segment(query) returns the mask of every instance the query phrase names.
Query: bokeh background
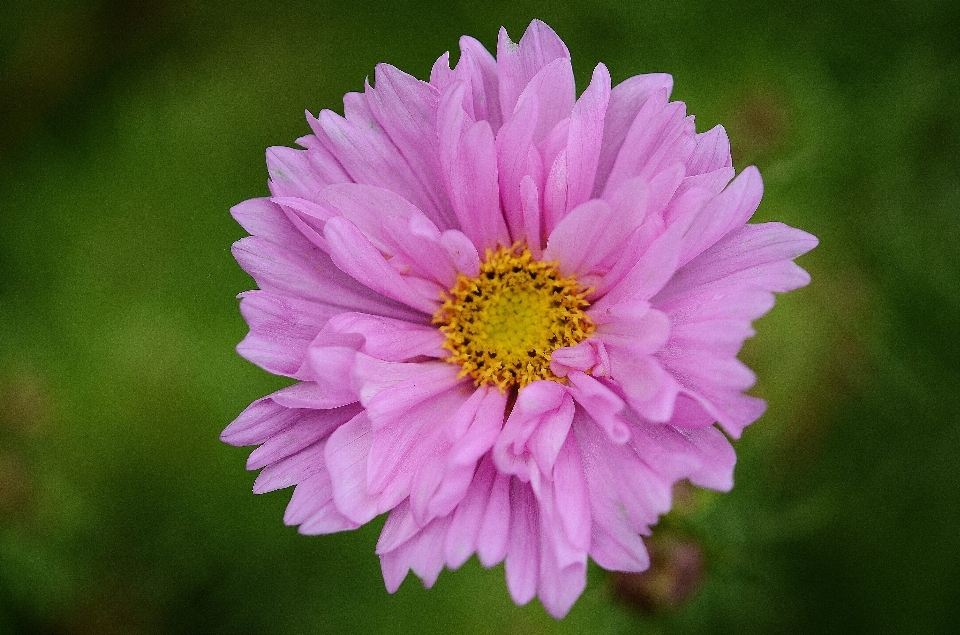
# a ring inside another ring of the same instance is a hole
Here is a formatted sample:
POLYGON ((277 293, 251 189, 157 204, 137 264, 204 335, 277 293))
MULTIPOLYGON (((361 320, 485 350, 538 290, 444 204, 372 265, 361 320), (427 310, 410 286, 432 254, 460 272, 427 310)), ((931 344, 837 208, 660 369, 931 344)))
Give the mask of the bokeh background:
POLYGON ((960 625, 960 51, 958 2, 934 0, 742 2, 585 0, 575 3, 432 1, 383 3, 223 0, 4 0, 0 6, 0 634, 314 633, 948 633, 960 625), (474 559, 426 591, 412 575, 393 597, 385 592, 373 549, 381 522, 345 534, 304 538, 280 521, 289 491, 253 497, 245 450, 221 445, 217 435, 249 402, 285 383, 241 360, 232 349, 247 331, 234 296, 254 285, 230 256, 229 246, 245 233, 227 214, 231 204, 267 193, 263 150, 308 133, 303 110, 340 109, 343 93, 359 89, 382 60, 425 79, 434 60, 467 33, 493 48, 501 24, 517 39, 534 16, 544 19, 566 39, 582 91, 596 62, 606 62, 616 82, 641 72, 669 72, 701 131, 721 122, 730 133, 736 167, 759 165, 767 190, 756 219, 784 221, 820 236, 821 247, 799 261, 814 275, 811 286, 783 297, 741 355, 760 375, 754 394, 770 400, 769 412, 738 441, 737 487, 725 496, 679 487, 676 507, 654 534, 655 570, 643 577, 614 576, 592 566, 587 590, 565 621, 553 621, 536 602, 516 609, 507 595, 501 567, 485 571, 474 559))

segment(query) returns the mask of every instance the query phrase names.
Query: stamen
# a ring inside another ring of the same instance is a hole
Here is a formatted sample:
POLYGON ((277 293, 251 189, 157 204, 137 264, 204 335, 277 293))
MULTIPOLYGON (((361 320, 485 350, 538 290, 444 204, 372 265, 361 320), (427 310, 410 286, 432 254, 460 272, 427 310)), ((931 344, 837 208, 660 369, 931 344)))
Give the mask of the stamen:
POLYGON ((557 263, 536 261, 526 246, 519 243, 509 248, 500 247, 495 251, 488 249, 478 276, 472 278, 459 274, 455 285, 444 297, 444 303, 432 319, 446 337, 443 347, 451 352, 448 361, 462 365, 459 377, 472 376, 476 385, 496 384, 502 392, 543 379, 564 382, 549 369, 551 353, 556 349, 575 345, 591 335, 595 327, 584 311, 589 305, 585 297, 591 291, 580 286, 574 276, 563 276, 557 268, 557 263))

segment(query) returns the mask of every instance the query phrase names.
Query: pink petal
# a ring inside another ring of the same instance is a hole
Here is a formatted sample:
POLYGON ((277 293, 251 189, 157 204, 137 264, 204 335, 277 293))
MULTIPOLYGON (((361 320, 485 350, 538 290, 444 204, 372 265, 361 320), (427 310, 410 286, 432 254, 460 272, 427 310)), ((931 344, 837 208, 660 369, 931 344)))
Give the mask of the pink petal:
POLYGON ((687 394, 682 392, 677 397, 673 413, 669 420, 669 425, 680 428, 703 428, 711 425, 716 422, 716 418, 704 409, 697 400, 687 394))
POLYGON ((732 159, 730 151, 730 143, 725 130, 720 124, 708 131, 696 135, 696 145, 694 151, 686 165, 686 174, 693 175, 711 173, 722 168, 728 168, 732 166, 732 159))
POLYGON ((434 283, 428 283, 424 280, 402 275, 390 266, 379 252, 353 223, 341 217, 330 219, 325 228, 325 236, 330 247, 332 261, 343 271, 370 289, 374 291, 431 315, 439 308, 440 287, 434 283))
POLYGON ((682 387, 671 373, 653 356, 632 350, 630 347, 612 346, 608 348, 610 357, 610 378, 622 392, 625 399, 632 409, 645 418, 652 421, 665 422, 671 418, 675 401, 682 387))
POLYGON ((698 351, 670 351, 670 356, 658 355, 664 366, 686 391, 703 405, 734 438, 738 438, 745 427, 757 419, 766 410, 764 401, 740 393, 755 382, 755 375, 737 359, 717 357, 698 351))
POLYGON ((450 67, 450 52, 448 51, 442 54, 435 62, 431 69, 430 78, 429 82, 433 87, 442 92, 451 83, 458 78, 450 67))
MULTIPOLYGON (((491 567, 500 562, 506 557, 510 536, 510 529, 515 512, 511 509, 511 477, 497 472, 492 463, 488 458, 487 463, 494 472, 493 482, 477 539, 477 554, 482 566, 491 567)), ((482 461, 479 469, 483 469, 484 463, 482 461)))
POLYGON ((360 400, 370 415, 375 429, 385 422, 394 418, 426 400, 456 389, 467 389, 468 380, 457 378, 458 370, 454 365, 443 362, 396 363, 382 361, 359 353, 353 370, 359 387, 360 400))
POLYGON ((287 409, 277 404, 269 397, 264 397, 253 402, 229 425, 223 431, 220 436, 221 441, 232 445, 239 446, 261 444, 271 437, 296 424, 304 415, 303 411, 287 409))
POLYGON ((439 147, 436 134, 437 109, 439 101, 439 92, 432 86, 387 64, 377 64, 375 76, 376 89, 366 87, 365 94, 368 106, 376 121, 403 156, 435 209, 441 217, 449 219, 450 215, 440 180, 439 147))
POLYGON ((238 353, 246 359, 275 374, 293 376, 303 363, 307 348, 329 318, 339 311, 334 307, 279 294, 257 290, 241 293, 240 311, 250 327, 250 331, 237 346, 238 353))
POLYGON ((625 443, 631 436, 625 420, 619 415, 625 409, 625 402, 597 380, 581 372, 573 372, 567 377, 571 383, 569 390, 571 395, 579 406, 603 429, 612 443, 617 444, 625 443))
POLYGON ((467 81, 471 85, 472 103, 471 116, 477 121, 487 121, 495 134, 502 124, 503 118, 500 110, 498 69, 496 60, 476 39, 464 35, 460 40, 461 57, 456 68, 458 77, 467 81))
POLYGON ((561 619, 566 616, 572 606, 582 593, 586 586, 586 553, 583 554, 580 562, 559 566, 557 559, 551 551, 552 544, 544 540, 541 553, 538 586, 538 595, 546 611, 556 619, 561 619))
POLYGON ((732 446, 725 436, 712 425, 697 429, 681 429, 668 425, 646 424, 638 422, 638 431, 634 444, 647 464, 653 466, 671 480, 688 478, 696 485, 729 492, 733 485, 733 472, 736 456, 732 446))
POLYGON ((409 501, 403 501, 390 512, 384 525, 377 542, 376 551, 377 555, 383 555, 398 548, 415 536, 424 527, 416 522, 410 510, 409 501))
POLYGON ((266 161, 270 178, 271 193, 276 196, 290 196, 313 200, 320 190, 329 183, 320 177, 309 160, 307 150, 298 150, 281 146, 268 148, 266 152, 266 161))
POLYGON ((339 270, 327 254, 300 237, 305 245, 303 249, 282 248, 259 237, 250 236, 234 243, 232 251, 238 262, 256 281, 262 290, 331 306, 422 322, 426 319, 409 308, 373 292, 339 270))
POLYGON ((672 89, 673 81, 671 76, 666 74, 648 74, 631 77, 612 88, 604 120, 603 136, 593 192, 594 198, 599 197, 605 188, 612 168, 630 128, 641 108, 650 96, 664 90, 668 98, 672 89))
POLYGON ((479 255, 475 245, 462 232, 455 230, 446 230, 441 236, 440 242, 446 250, 457 271, 469 277, 476 277, 479 273, 479 255))
POLYGON ((590 372, 598 376, 604 375, 609 367, 609 360, 603 343, 595 338, 589 338, 572 347, 566 347, 555 350, 551 355, 550 368, 553 373, 559 377, 565 377, 573 371, 590 372))
POLYGON ((558 58, 570 58, 569 52, 563 42, 551 28, 539 20, 533 20, 518 44, 511 42, 505 29, 501 28, 499 35, 496 59, 499 82, 500 109, 506 121, 514 109, 520 95, 531 80, 542 68, 558 58))
POLYGON ((335 430, 327 441, 324 458, 330 474, 334 501, 339 512, 357 524, 365 524, 377 514, 376 498, 368 494, 367 479, 367 463, 374 436, 366 413, 361 413, 335 430))
POLYGON ((323 409, 337 408, 357 402, 356 393, 350 388, 349 383, 345 384, 341 381, 320 383, 306 381, 297 383, 275 392, 270 395, 278 404, 288 408, 323 409))
POLYGON ((749 322, 745 320, 722 319, 718 320, 707 320, 676 325, 672 328, 670 336, 672 345, 681 349, 700 350, 719 357, 733 357, 737 355, 746 339, 752 337, 755 333, 749 322))
POLYGON ((600 314, 614 305, 634 300, 649 300, 668 283, 676 270, 681 244, 686 228, 684 223, 677 222, 672 225, 659 237, 653 242, 636 263, 603 297, 596 301, 591 308, 592 312, 600 314))
POLYGON ((323 458, 324 448, 327 441, 323 440, 269 465, 260 472, 254 483, 253 493, 260 494, 289 487, 305 480, 311 476, 325 469, 323 458))
POLYGON ((655 523, 659 515, 669 510, 672 494, 672 483, 650 470, 641 460, 631 445, 614 445, 604 442, 605 438, 597 426, 585 416, 578 416, 573 427, 581 454, 591 505, 593 524, 590 556, 605 569, 627 571, 641 571, 649 567, 649 559, 639 533, 649 533, 649 526, 655 523))
MULTIPOLYGON (((463 419, 468 421, 469 427, 453 441, 447 454, 437 489, 427 503, 429 516, 439 516, 449 514, 464 497, 473 479, 477 463, 492 447, 503 425, 506 402, 506 397, 495 388, 478 388, 454 417, 455 420, 468 405, 472 406, 463 419)), ((455 425, 452 419, 448 428, 448 439, 450 429, 455 425)))
POLYGON ((520 183, 520 189, 522 224, 522 230, 514 237, 525 242, 534 257, 538 259, 542 259, 541 212, 538 189, 531 175, 525 175, 520 183))
MULTIPOLYGON (((605 498, 612 495, 621 502, 626 519, 633 530, 645 534, 649 534, 649 527, 655 523, 659 515, 669 511, 673 496, 673 483, 668 479, 661 478, 644 463, 632 445, 613 446, 608 443, 597 448, 599 456, 606 457, 607 477, 615 480, 605 498)), ((577 440, 584 455, 586 451, 583 443, 578 435, 577 440)), ((584 456, 585 471, 589 483, 590 469, 586 468, 587 460, 584 456)))
POLYGON ((536 381, 521 389, 513 408, 493 449, 493 457, 499 471, 517 476, 524 481, 529 481, 531 471, 538 470, 545 474, 551 473, 558 453, 567 435, 574 412, 573 400, 562 385, 549 381, 536 381))
POLYGON ((671 323, 667 315, 655 309, 651 309, 648 302, 641 300, 632 300, 609 306, 600 311, 587 311, 597 326, 594 337, 600 339, 607 346, 628 346, 634 354, 649 354, 660 350, 667 342, 671 333, 671 323))
POLYGON ((551 165, 543 189, 543 225, 545 234, 553 231, 559 222, 565 215, 567 207, 566 193, 567 187, 567 174, 566 151, 564 148, 552 163, 545 161, 545 165, 551 165))
POLYGON ((517 105, 516 111, 506 119, 496 136, 496 144, 500 193, 505 216, 512 237, 516 240, 524 235, 524 199, 521 195, 521 184, 527 176, 532 177, 533 184, 539 187, 542 169, 538 153, 533 145, 533 137, 537 124, 539 107, 537 94, 527 94, 517 105))
POLYGON ((321 251, 312 245, 305 251, 292 253, 258 237, 251 236, 235 242, 232 249, 234 256, 247 273, 251 275, 261 289, 309 300, 324 301, 317 288, 331 285, 320 275, 318 265, 322 260, 321 251))
POLYGON ((611 93, 609 72, 603 64, 598 64, 594 71, 590 84, 576 103, 571 114, 569 136, 567 147, 567 208, 572 209, 589 200, 594 187, 603 136, 604 121, 611 93))
POLYGON ((291 223, 312 243, 324 251, 328 251, 328 247, 323 235, 323 227, 325 223, 332 215, 326 208, 313 201, 295 197, 273 196, 270 200, 281 208, 291 223))
POLYGON ((549 236, 543 258, 548 261, 559 260, 559 270, 565 275, 582 276, 591 273, 599 263, 624 242, 633 228, 631 219, 618 214, 605 202, 595 198, 572 210, 563 218, 549 236))
MULTIPOLYGON (((612 192, 607 194, 606 199, 620 219, 624 239, 618 249, 605 257, 601 266, 610 269, 591 285, 596 288, 595 297, 600 297, 621 281, 630 269, 663 233, 666 226, 675 223, 675 219, 665 220, 664 215, 675 205, 687 206, 687 198, 679 202, 673 201, 674 194, 683 179, 683 168, 679 163, 654 176, 649 182, 643 177, 635 177, 627 180, 612 192)), ((684 220, 689 224, 690 220, 685 217, 679 220, 684 220)), ((701 206, 692 211, 699 211, 701 206)), ((680 207, 689 214, 685 207, 680 207)))
POLYGON ((703 286, 687 288, 671 281, 653 300, 661 310, 669 315, 673 324, 680 324, 691 322, 727 319, 749 321, 766 314, 774 305, 774 296, 771 292, 761 289, 745 287, 736 281, 720 281, 703 286))
POLYGON ((410 501, 411 510, 418 526, 423 526, 433 518, 450 514, 465 496, 474 476, 478 460, 490 450, 502 427, 507 397, 492 387, 481 387, 470 391, 464 391, 463 395, 469 395, 447 419, 444 428, 445 435, 435 434, 441 431, 436 428, 430 432, 432 440, 425 442, 432 448, 418 464, 411 486, 410 501))
POLYGON ((505 567, 507 584, 512 599, 518 605, 526 604, 536 595, 540 566, 539 522, 536 502, 529 486, 512 479, 511 486, 511 520, 505 567))
POLYGON ((803 286, 809 282, 809 276, 788 261, 813 249, 819 243, 815 237, 807 233, 780 223, 764 223, 757 225, 746 225, 731 232, 723 239, 680 270, 671 285, 688 289, 735 276, 742 285, 750 284, 770 291, 785 292, 803 286))
POLYGON ((583 590, 586 582, 586 552, 590 542, 590 517, 582 471, 579 467, 579 456, 572 439, 568 438, 561 456, 564 463, 557 466, 567 472, 578 471, 582 497, 578 500, 564 500, 565 503, 572 503, 572 508, 563 508, 551 481, 538 478, 531 479, 531 486, 538 504, 537 540, 539 548, 539 570, 537 574, 537 592, 546 610, 558 619, 566 613, 583 590), (575 525, 579 546, 572 543, 568 532, 572 521, 575 525))
POLYGON ((684 103, 680 102, 667 103, 667 93, 662 89, 645 101, 632 124, 612 167, 604 190, 605 194, 614 192, 620 185, 631 178, 639 176, 649 180, 659 172, 677 163, 685 164, 696 146, 693 122, 686 116, 684 103))
POLYGON ((442 455, 445 449, 444 436, 444 426, 469 397, 463 390, 449 390, 444 393, 397 414, 393 418, 381 420, 375 430, 367 468, 368 491, 379 498, 378 507, 381 512, 390 509, 413 492, 415 488, 426 488, 428 498, 437 485, 433 478, 442 464, 442 455))
POLYGON ((446 190, 462 230, 479 249, 494 249, 497 244, 506 244, 510 242, 505 221, 500 211, 500 201, 494 136, 490 125, 485 121, 474 122, 463 109, 462 105, 467 86, 462 83, 454 83, 446 90, 440 105, 438 128, 442 173, 445 178, 446 190))
POLYGON ((750 166, 734 179, 721 193, 708 203, 696 218, 683 239, 679 264, 682 266, 704 251, 734 229, 743 226, 752 215, 759 204, 764 189, 759 173, 755 167, 750 166))
POLYGON ((682 212, 691 213, 686 211, 686 207, 693 207, 698 211, 702 208, 709 196, 703 193, 697 197, 691 196, 681 199, 679 195, 679 188, 684 180, 685 172, 681 163, 673 163, 665 168, 649 179, 647 207, 646 214, 650 217, 663 218, 663 226, 671 225, 680 218, 685 216, 682 212))
MULTIPOLYGON (((548 129, 548 133, 538 143, 538 148, 542 157, 544 165, 550 165, 554 164, 561 154, 565 154, 567 148, 570 132, 570 117, 565 117, 556 122, 552 128, 548 129)), ((565 201, 566 193, 566 180, 564 179, 562 183, 563 187, 561 194, 565 201)), ((531 92, 527 94, 531 96, 536 93, 531 92)), ((538 97, 537 101, 538 105, 540 101, 538 97)), ((565 158, 563 162, 565 170, 565 158)))
POLYGON ((649 209, 649 200, 652 196, 656 196, 656 192, 651 192, 650 184, 639 176, 625 181, 615 192, 606 199, 615 213, 623 219, 621 222, 630 224, 633 229, 640 227, 646 219, 649 209))
POLYGON ((633 399, 628 399, 630 407, 647 421, 662 423, 672 420, 676 416, 675 409, 676 402, 682 391, 681 386, 673 376, 667 373, 660 382, 658 389, 654 395, 644 401, 633 399))
POLYGON ((331 410, 307 411, 295 424, 281 432, 275 434, 249 455, 247 463, 247 470, 256 470, 294 454, 325 438, 335 429, 360 412, 355 405, 331 410))
MULTIPOLYGON (((320 196, 321 209, 327 211, 326 221, 335 216, 342 216, 358 227, 375 247, 386 253, 392 253, 393 246, 389 232, 385 230, 383 223, 389 219, 398 219, 407 221, 415 216, 423 216, 422 212, 412 203, 395 193, 385 188, 362 184, 345 183, 332 186, 324 189, 320 196)), ((440 235, 440 231, 435 229, 436 235, 440 235)))
POLYGON ((735 172, 734 168, 730 167, 724 167, 707 173, 692 175, 687 174, 683 180, 675 195, 678 197, 684 193, 692 189, 702 189, 709 193, 709 197, 711 198, 719 194, 729 183, 734 178, 735 172))
POLYGON ((457 269, 442 241, 442 235, 438 228, 419 210, 406 200, 385 189, 357 184, 340 184, 324 189, 320 198, 326 207, 356 225, 373 246, 389 259, 393 268, 408 277, 413 276, 435 281, 443 287, 451 287, 455 283, 457 269))
POLYGON ((574 435, 568 435, 554 466, 552 494, 555 499, 555 508, 566 538, 573 549, 586 552, 590 544, 591 521, 589 495, 579 448, 574 435))
POLYGON ((767 405, 765 401, 751 396, 729 391, 702 395, 691 391, 692 395, 712 414, 727 433, 734 439, 739 439, 745 427, 751 424, 761 417, 765 411, 767 405))
POLYGON ((344 312, 333 317, 328 324, 329 330, 341 333, 354 333, 363 336, 364 340, 359 350, 364 353, 378 359, 391 362, 402 362, 419 356, 444 357, 448 354, 441 346, 445 338, 436 328, 362 313, 344 312))
POLYGON ((448 211, 426 191, 410 164, 386 136, 360 98, 349 100, 347 96, 344 105, 351 103, 353 118, 349 121, 328 110, 322 111, 317 119, 308 116, 308 122, 319 140, 339 162, 354 182, 380 187, 394 192, 415 205, 443 230, 453 226, 452 214, 448 211))
POLYGON ((306 362, 298 373, 298 377, 311 381, 305 383, 299 388, 289 387, 285 396, 292 407, 304 407, 327 408, 354 402, 359 398, 358 387, 352 382, 352 371, 357 355, 357 351, 362 343, 362 337, 354 334, 345 334, 322 332, 308 350, 306 362))
POLYGON ((360 526, 344 516, 337 510, 332 498, 332 489, 329 474, 326 470, 322 470, 297 485, 284 513, 284 523, 288 525, 300 525, 298 532, 307 535, 325 534, 354 529, 360 526))
POLYGON ((391 594, 398 589, 408 570, 412 569, 421 580, 426 588, 431 588, 436 581, 444 565, 443 550, 436 548, 437 544, 442 544, 449 524, 449 518, 442 518, 431 522, 405 544, 392 551, 381 555, 381 565, 387 589, 391 594))
POLYGON ((463 498, 454 510, 452 521, 445 540, 444 549, 447 566, 452 569, 459 568, 477 549, 477 544, 484 513, 488 505, 496 471, 490 459, 486 458, 479 463, 472 480, 463 498))
POLYGON ((255 198, 239 203, 231 208, 230 213, 239 224, 249 233, 271 243, 309 250, 311 246, 309 242, 292 224, 281 209, 268 198, 255 198))
POLYGON ((349 182, 350 178, 337 161, 314 135, 304 138, 298 139, 298 143, 308 144, 309 150, 303 151, 282 147, 270 147, 265 154, 270 179, 269 184, 272 196, 301 198, 314 201, 317 194, 323 187, 333 183, 349 182))
POLYGON ((538 112, 533 138, 535 143, 541 143, 557 124, 571 115, 576 99, 575 85, 571 63, 568 57, 553 60, 547 64, 531 79, 518 98, 518 103, 522 103, 530 95, 535 95, 538 112))
POLYGON ((407 555, 407 551, 412 547, 405 547, 380 557, 381 567, 381 571, 384 579, 386 591, 391 594, 397 591, 406 577, 410 569, 409 557, 407 555))
POLYGON ((731 490, 733 486, 733 473, 736 460, 736 453, 724 434, 714 427, 710 426, 701 429, 677 430, 677 433, 685 437, 687 441, 694 445, 701 456, 701 467, 688 477, 693 484, 726 492, 731 490))

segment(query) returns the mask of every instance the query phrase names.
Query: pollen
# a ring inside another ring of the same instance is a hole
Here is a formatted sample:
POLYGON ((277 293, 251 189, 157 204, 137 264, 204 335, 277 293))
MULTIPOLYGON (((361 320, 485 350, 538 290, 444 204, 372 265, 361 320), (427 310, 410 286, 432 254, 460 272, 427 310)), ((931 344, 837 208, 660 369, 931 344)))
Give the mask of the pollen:
POLYGON ((495 384, 504 393, 515 387, 520 388, 536 380, 565 381, 552 373, 549 367, 552 351, 577 344, 591 335, 595 327, 585 311, 589 304, 585 296, 592 290, 581 287, 574 276, 562 276, 555 263, 535 260, 527 247, 520 243, 508 248, 500 247, 495 251, 487 249, 477 277, 459 274, 455 286, 443 296, 444 302, 432 319, 446 337, 443 347, 452 353, 446 360, 461 365, 460 377, 472 376, 476 385, 495 384))

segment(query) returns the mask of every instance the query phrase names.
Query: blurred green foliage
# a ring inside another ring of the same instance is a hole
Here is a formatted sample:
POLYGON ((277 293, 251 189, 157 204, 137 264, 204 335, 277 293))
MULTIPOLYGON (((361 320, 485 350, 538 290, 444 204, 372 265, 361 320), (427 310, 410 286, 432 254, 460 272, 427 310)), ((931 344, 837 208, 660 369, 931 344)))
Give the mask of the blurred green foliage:
POLYGON ((946 1, 727 3, 692 0, 473 3, 424 1, 361 5, 345 2, 150 0, 6 1, 0 21, 0 634, 303 633, 943 633, 960 624, 960 390, 960 68, 960 4, 946 1), (813 285, 781 299, 741 355, 760 376, 754 393, 771 401, 769 411, 737 444, 740 459, 733 493, 678 491, 677 508, 657 529, 658 577, 626 580, 592 567, 587 591, 564 622, 551 620, 537 604, 514 608, 499 568, 486 572, 473 560, 426 592, 412 576, 393 597, 384 592, 374 548, 379 524, 344 534, 307 539, 281 523, 288 492, 252 497, 244 450, 220 445, 217 434, 248 402, 284 384, 237 357, 233 348, 246 332, 233 297, 253 284, 230 257, 229 245, 245 233, 227 214, 231 204, 267 193, 263 150, 308 133, 301 112, 333 108, 383 61, 425 78, 434 60, 467 33, 493 48, 501 24, 517 39, 534 16, 546 20, 568 43, 582 89, 595 63, 605 61, 616 82, 641 72, 669 72, 701 131, 722 122, 730 133, 737 168, 757 164, 767 188, 757 220, 780 220, 818 234, 822 246, 800 261, 813 273, 813 285))

